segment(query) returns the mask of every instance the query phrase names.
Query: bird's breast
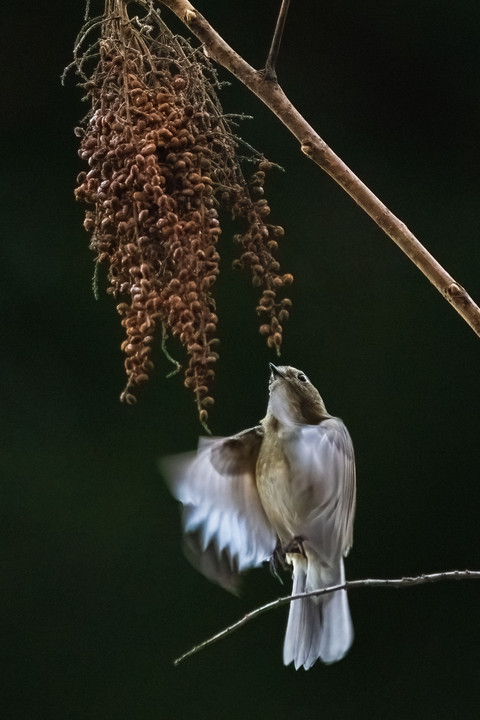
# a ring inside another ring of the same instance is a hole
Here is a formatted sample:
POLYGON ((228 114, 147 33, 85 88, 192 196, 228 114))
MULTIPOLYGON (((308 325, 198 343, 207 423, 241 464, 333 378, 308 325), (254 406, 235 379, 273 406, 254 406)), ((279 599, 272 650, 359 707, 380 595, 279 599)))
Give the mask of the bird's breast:
POLYGON ((298 493, 298 487, 292 474, 290 464, 282 448, 282 444, 277 434, 273 435, 267 434, 262 442, 256 466, 256 475, 258 491, 262 505, 271 524, 282 543, 287 544, 295 537, 301 534, 302 528, 302 521, 306 515, 305 498, 298 493))

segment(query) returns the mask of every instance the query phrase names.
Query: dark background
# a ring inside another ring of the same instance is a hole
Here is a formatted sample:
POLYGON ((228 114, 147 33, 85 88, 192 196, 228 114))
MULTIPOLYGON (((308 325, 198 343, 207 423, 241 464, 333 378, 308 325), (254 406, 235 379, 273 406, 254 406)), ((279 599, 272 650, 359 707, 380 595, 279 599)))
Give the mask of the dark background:
MULTIPOLYGON (((284 667, 280 658, 287 608, 268 614, 174 669, 173 658, 256 606, 286 592, 265 570, 249 574, 242 599, 233 598, 198 575, 182 557, 177 508, 156 470, 158 456, 193 448, 200 430, 193 401, 178 377, 166 381, 167 364, 158 349, 154 376, 133 408, 118 401, 123 384, 122 331, 112 300, 102 291, 99 302, 92 295, 93 261, 73 190, 79 162, 73 128, 86 111, 72 75, 65 89, 59 79, 82 21, 83 2, 37 1, 3 6, 2 119, 1 370, 1 463, 2 467, 0 597, 3 719, 182 720, 186 718, 279 719, 478 718, 480 683, 479 587, 472 581, 398 590, 360 589, 349 596, 357 637, 349 656, 333 667, 317 665, 307 673, 284 667)), ((256 99, 236 82, 221 95, 226 110, 256 115, 243 126, 242 136, 287 170, 272 177, 268 191, 274 219, 287 229, 280 257, 284 271, 294 273, 294 309, 286 333, 283 360, 303 369, 321 390, 330 411, 343 417, 354 439, 358 468, 358 506, 354 548, 347 562, 348 578, 391 577, 479 566, 480 451, 478 417, 480 340, 397 248, 330 179, 300 153, 297 142, 256 99)), ((480 5, 474 1, 379 0, 326 3, 293 0, 278 71, 288 96, 322 136, 419 238, 475 299, 480 300, 479 118, 480 114, 480 5)), ((247 278, 229 269, 233 253, 230 227, 221 239, 222 273, 217 289, 222 344, 211 424, 214 434, 225 435, 256 423, 266 408, 269 352, 257 330, 256 295, 247 278)), ((198 7, 245 58, 258 67, 264 62, 279 1, 198 1, 198 7)))

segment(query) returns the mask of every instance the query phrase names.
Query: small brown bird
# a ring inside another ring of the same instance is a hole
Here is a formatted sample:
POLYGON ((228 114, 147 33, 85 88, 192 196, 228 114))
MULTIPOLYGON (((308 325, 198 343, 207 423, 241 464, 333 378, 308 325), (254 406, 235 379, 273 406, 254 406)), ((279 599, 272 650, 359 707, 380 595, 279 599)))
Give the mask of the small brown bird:
MULTIPOLYGON (((173 494, 182 503, 186 551, 190 560, 207 577, 235 593, 241 572, 269 560, 275 569, 279 562, 293 568, 293 595, 342 583, 345 579, 343 559, 351 547, 355 504, 355 467, 352 441, 343 422, 329 414, 319 393, 304 373, 292 367, 270 365, 269 401, 266 416, 259 425, 228 438, 200 440, 198 453, 168 458, 161 464, 173 494)), ((283 654, 284 663, 309 669, 319 657, 326 664, 338 661, 347 653, 354 639, 346 591, 342 590, 322 596, 291 601, 283 654)))

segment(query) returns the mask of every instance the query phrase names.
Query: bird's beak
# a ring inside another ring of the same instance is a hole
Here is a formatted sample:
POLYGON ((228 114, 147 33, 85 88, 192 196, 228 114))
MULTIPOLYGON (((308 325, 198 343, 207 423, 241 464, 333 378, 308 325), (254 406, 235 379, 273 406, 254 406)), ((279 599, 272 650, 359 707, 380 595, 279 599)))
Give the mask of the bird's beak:
POLYGON ((272 363, 269 363, 269 366, 271 371, 274 376, 281 377, 283 378, 284 376, 279 369, 279 368, 272 363))

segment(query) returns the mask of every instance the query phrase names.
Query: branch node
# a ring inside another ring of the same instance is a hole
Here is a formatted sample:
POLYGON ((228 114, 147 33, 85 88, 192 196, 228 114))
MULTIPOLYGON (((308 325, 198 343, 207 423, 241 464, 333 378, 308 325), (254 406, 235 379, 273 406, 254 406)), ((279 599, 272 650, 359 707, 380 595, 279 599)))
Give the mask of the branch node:
POLYGON ((185 12, 184 19, 186 24, 189 25, 195 22, 197 18, 197 13, 192 10, 188 9, 185 12))
POLYGON ((278 80, 276 72, 271 66, 267 65, 266 65, 264 70, 263 73, 263 77, 264 81, 274 84, 278 84, 278 80))
POLYGON ((447 287, 446 292, 448 296, 458 298, 465 295, 465 291, 463 287, 459 286, 457 283, 453 282, 447 287))
POLYGON ((311 142, 309 141, 305 141, 307 142, 303 142, 301 146, 301 150, 307 157, 312 158, 313 152, 313 147, 311 142))

